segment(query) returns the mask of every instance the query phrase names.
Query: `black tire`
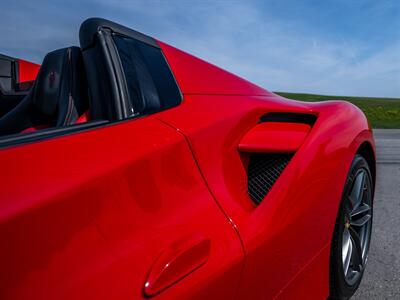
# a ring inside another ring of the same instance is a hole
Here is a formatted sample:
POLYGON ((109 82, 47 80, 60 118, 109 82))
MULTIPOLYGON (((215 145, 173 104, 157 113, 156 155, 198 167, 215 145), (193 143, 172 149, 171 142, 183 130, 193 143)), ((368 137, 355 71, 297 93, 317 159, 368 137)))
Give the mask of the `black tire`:
POLYGON ((367 162, 362 156, 356 155, 352 163, 349 171, 337 217, 331 246, 330 269, 330 299, 349 299, 355 292, 361 283, 367 259, 372 229, 373 195, 373 184, 370 170, 367 162), (353 200, 358 197, 362 200, 353 200))

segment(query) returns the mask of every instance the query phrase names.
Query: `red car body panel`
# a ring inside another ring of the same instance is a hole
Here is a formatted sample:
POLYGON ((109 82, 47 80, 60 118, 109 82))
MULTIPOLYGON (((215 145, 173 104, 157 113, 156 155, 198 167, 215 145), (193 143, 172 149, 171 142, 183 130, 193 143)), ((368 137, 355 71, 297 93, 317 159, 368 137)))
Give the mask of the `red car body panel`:
POLYGON ((344 102, 305 103, 282 98, 238 77, 166 44, 159 42, 183 95, 183 101, 179 106, 148 116, 39 142, 12 147, 0 150, 0 163, 4 175, 0 183, 0 282, 0 298, 5 299, 134 299, 148 297, 163 299, 325 299, 329 296, 329 265, 330 243, 343 188, 352 159, 363 144, 368 143, 374 157, 374 143, 371 130, 365 117, 357 107, 344 102), (248 133, 255 129, 261 117, 269 113, 293 113, 316 116, 313 126, 294 127, 301 136, 287 128, 288 139, 293 134, 297 139, 277 149, 282 137, 278 134, 268 134, 275 151, 296 151, 295 155, 260 205, 255 206, 247 194, 248 148, 239 147, 248 133))
MULTIPOLYGON (((304 275, 299 274, 315 261, 323 262, 323 272, 310 278, 308 290, 298 286, 307 292, 307 298, 319 297, 319 293, 314 293, 315 277, 322 277, 320 289, 326 297, 329 293, 329 251, 323 251, 329 248, 342 191, 352 159, 363 142, 367 142, 374 147, 372 132, 364 115, 356 106, 343 102, 305 103, 284 99, 275 95, 255 96, 240 96, 236 94, 260 95, 263 91, 247 88, 247 82, 243 83, 243 91, 240 87, 242 82, 221 71, 215 71, 221 74, 213 76, 222 80, 226 75, 231 84, 214 87, 214 93, 220 95, 209 95, 209 86, 202 91, 200 83, 195 95, 187 95, 179 109, 171 110, 160 113, 160 118, 177 128, 186 135, 202 172, 214 195, 237 228, 243 241, 246 252, 245 268, 237 298, 255 299, 260 297, 273 298, 280 294, 292 279, 304 275), (245 134, 257 125, 259 118, 269 112, 292 112, 317 115, 317 121, 301 147, 262 203, 256 208, 248 198, 246 185, 246 153, 238 152, 238 145, 245 134)), ((181 70, 178 61, 191 60, 186 55, 162 43, 164 52, 184 93, 186 82, 201 72, 181 70)), ((299 297, 299 291, 293 287, 289 287, 293 290, 292 297, 299 297)), ((203 69, 214 69, 214 66, 203 66, 203 69)))
POLYGON ((178 82, 181 92, 185 95, 193 94, 214 95, 221 95, 225 94, 234 95, 263 95, 267 96, 273 94, 266 90, 250 82, 220 68, 160 41, 158 43, 162 49, 178 82))
POLYGON ((18 59, 18 60, 18 66, 19 82, 21 82, 34 81, 38 73, 40 66, 40 65, 24 60, 20 59, 18 59))
POLYGON ((40 66, 40 65, 24 60, 5 55, 0 54, 0 76, 2 80, 6 80, 0 86, 0 97, 5 95, 5 97, 10 96, 17 96, 26 93, 31 87, 37 76, 40 66))
MULTIPOLYGON (((177 298, 184 294, 187 298, 203 299, 210 292, 219 298, 232 298, 240 276, 243 254, 240 241, 236 232, 214 201, 201 176, 183 136, 174 129, 151 117, 78 134, 3 150, 0 156, 0 162, 7 175, 2 178, 1 187, 0 234, 1 238, 0 256, 2 269, 0 294, 2 299, 72 299, 134 299, 142 296, 142 290, 153 263, 163 252, 174 244, 189 241, 194 238, 211 242, 206 264, 158 297, 177 298)), ((173 280, 177 274, 170 274, 173 280)))
POLYGON ((258 153, 279 153, 284 152, 291 153, 295 153, 300 147, 309 133, 311 126, 307 124, 296 123, 268 122, 258 124, 243 136, 238 146, 239 152, 258 153), (270 142, 265 143, 266 139, 270 142))

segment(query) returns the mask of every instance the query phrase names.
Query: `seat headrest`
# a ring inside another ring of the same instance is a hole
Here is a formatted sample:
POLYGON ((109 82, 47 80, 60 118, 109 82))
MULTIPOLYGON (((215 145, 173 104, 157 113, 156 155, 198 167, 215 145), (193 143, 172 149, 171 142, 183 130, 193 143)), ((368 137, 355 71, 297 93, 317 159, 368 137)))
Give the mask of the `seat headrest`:
POLYGON ((68 47, 51 52, 46 55, 40 69, 32 91, 32 100, 33 104, 38 111, 54 123, 55 126, 64 126, 73 123, 88 107, 88 99, 86 79, 81 51, 79 47, 68 47))

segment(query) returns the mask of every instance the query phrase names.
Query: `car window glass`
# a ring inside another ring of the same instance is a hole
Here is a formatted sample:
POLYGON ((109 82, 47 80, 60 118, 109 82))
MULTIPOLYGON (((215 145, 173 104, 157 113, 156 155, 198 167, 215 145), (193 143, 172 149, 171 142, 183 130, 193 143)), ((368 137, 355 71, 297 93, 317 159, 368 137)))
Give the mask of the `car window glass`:
POLYGON ((114 35, 114 41, 118 51, 125 76, 131 103, 135 114, 147 114, 152 113, 178 105, 181 101, 181 95, 175 80, 163 55, 160 49, 134 39, 119 35, 114 35))

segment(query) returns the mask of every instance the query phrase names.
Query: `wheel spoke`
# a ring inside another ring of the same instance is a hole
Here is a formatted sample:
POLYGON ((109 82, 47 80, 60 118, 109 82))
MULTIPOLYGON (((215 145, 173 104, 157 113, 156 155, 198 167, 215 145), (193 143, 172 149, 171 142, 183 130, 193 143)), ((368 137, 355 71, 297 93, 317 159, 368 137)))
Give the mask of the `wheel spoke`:
POLYGON ((371 233, 372 217, 373 212, 372 203, 372 194, 371 179, 367 167, 363 166, 351 169, 351 174, 346 184, 346 197, 343 201, 341 221, 342 237, 342 261, 343 271, 346 283, 351 286, 357 283, 361 276, 365 266, 366 258, 368 253, 369 241, 371 233))
POLYGON ((354 229, 350 227, 349 230, 351 242, 354 249, 352 259, 352 261, 354 269, 360 271, 363 264, 361 242, 358 234, 354 229))
POLYGON ((343 233, 342 253, 342 258, 343 264, 344 274, 347 275, 350 264, 351 259, 353 250, 353 246, 350 238, 350 234, 348 230, 346 228, 343 233))
POLYGON ((365 177, 365 172, 363 171, 356 176, 351 192, 349 196, 353 211, 357 209, 360 205, 362 201, 364 189, 365 177))
POLYGON ((370 211, 371 209, 371 207, 369 205, 365 204, 362 205, 352 211, 350 215, 352 218, 356 216, 358 216, 370 211))
POLYGON ((367 214, 362 217, 356 220, 351 220, 350 223, 352 226, 361 227, 368 223, 370 221, 371 217, 371 215, 367 214))

